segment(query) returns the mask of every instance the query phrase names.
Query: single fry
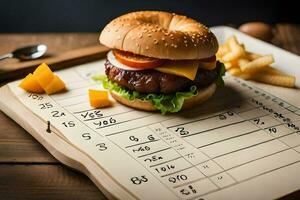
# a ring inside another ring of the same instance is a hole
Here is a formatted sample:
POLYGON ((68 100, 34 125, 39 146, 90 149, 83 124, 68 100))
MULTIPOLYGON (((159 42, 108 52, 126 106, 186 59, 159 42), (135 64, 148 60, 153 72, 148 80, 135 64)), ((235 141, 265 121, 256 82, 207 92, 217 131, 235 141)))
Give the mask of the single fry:
POLYGON ((237 68, 240 66, 236 63, 238 62, 233 61, 231 62, 226 62, 224 63, 226 71, 227 70, 228 70, 232 68, 237 68))
POLYGON ((229 46, 232 51, 235 47, 240 46, 235 35, 232 36, 227 39, 228 46, 229 46))
POLYGON ((274 59, 272 55, 265 55, 267 56, 263 56, 243 65, 240 66, 240 67, 243 72, 252 73, 263 69, 274 62, 274 59))
POLYGON ((245 51, 243 46, 239 44, 235 36, 233 35, 227 39, 227 43, 229 47, 230 51, 225 54, 221 59, 224 62, 229 62, 234 60, 240 57, 245 55, 245 51))
POLYGON ((252 61, 263 56, 260 55, 255 53, 249 52, 248 51, 246 52, 247 54, 248 59, 252 61))
POLYGON ((241 78, 245 80, 248 80, 253 78, 253 75, 249 73, 245 73, 240 70, 240 68, 233 68, 227 71, 229 72, 229 73, 234 76, 239 76, 237 77, 241 78))
POLYGON ((242 49, 240 48, 239 48, 235 49, 235 50, 228 53, 224 55, 221 59, 223 62, 230 62, 239 58, 239 57, 243 56, 244 53, 242 49))
POLYGON ((249 73, 243 73, 243 72, 239 75, 238 76, 238 77, 243 79, 246 80, 252 80, 254 75, 249 73))
POLYGON ((232 75, 237 76, 241 74, 243 72, 239 69, 241 68, 231 68, 233 69, 229 69, 228 72, 232 75))
POLYGON ((223 45, 220 45, 217 53, 216 54, 217 57, 220 58, 224 56, 225 54, 229 52, 229 47, 225 44, 221 44, 223 45))
POLYGON ((250 62, 249 60, 245 58, 240 58, 242 59, 238 59, 237 64, 238 62, 238 66, 241 66, 246 64, 250 62))
POLYGON ((286 75, 286 74, 277 69, 270 67, 272 66, 268 66, 264 69, 263 69, 261 73, 269 74, 276 75, 286 75))
POLYGON ((257 76, 256 76, 255 80, 261 82, 274 85, 286 87, 295 87, 295 77, 293 76, 287 75, 283 75, 265 74, 261 74, 257 76))

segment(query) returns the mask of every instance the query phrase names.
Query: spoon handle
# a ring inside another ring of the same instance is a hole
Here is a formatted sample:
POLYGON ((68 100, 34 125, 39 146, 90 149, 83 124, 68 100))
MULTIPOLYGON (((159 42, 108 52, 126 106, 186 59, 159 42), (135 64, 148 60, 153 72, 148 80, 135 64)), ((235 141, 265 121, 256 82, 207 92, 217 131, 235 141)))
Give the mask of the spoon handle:
POLYGON ((0 56, 0 60, 2 60, 8 58, 12 58, 13 56, 13 54, 11 53, 3 55, 0 56))

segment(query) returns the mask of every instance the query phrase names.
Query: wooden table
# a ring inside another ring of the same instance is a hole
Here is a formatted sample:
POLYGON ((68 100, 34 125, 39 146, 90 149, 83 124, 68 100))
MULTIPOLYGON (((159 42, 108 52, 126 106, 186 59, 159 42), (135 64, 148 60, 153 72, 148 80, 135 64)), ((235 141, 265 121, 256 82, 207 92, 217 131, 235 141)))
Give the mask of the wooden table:
MULTIPOLYGON (((86 176, 65 166, 60 163, 50 154, 29 134, 25 130, 0 111, 0 199, 60 199, 64 200, 75 199, 107 199, 86 176)), ((98 33, 58 33, 54 34, 0 34, 0 55, 8 52, 20 46, 35 43, 45 43, 49 48, 50 52, 64 51, 80 47, 94 45, 98 43, 98 33)), ((294 53, 300 55, 300 26, 285 24, 278 24, 276 27, 277 33, 273 43, 294 53)), ((285 199, 291 199, 300 196, 300 191, 282 198, 285 199)))

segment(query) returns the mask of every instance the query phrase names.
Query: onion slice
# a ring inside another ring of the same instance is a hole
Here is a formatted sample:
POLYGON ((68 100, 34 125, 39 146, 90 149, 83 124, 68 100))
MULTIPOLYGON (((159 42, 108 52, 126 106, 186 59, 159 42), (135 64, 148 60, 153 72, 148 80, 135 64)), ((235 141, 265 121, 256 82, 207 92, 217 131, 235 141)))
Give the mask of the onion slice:
POLYGON ((129 71, 137 71, 144 70, 146 69, 134 68, 130 67, 119 62, 114 55, 112 51, 109 51, 107 55, 107 58, 110 63, 114 66, 121 69, 129 71))

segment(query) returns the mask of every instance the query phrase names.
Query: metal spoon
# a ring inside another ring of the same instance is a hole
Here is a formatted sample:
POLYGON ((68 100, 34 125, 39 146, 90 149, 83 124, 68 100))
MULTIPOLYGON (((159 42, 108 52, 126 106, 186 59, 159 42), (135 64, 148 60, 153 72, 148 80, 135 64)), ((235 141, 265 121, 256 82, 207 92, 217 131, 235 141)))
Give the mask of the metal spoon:
POLYGON ((10 53, 0 56, 0 60, 2 60, 8 58, 17 58, 21 60, 31 60, 39 58, 45 54, 47 50, 47 46, 43 44, 39 44, 37 45, 29 46, 21 48, 15 50, 11 53, 10 53))

